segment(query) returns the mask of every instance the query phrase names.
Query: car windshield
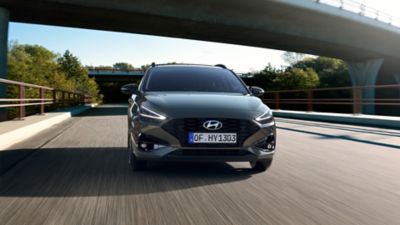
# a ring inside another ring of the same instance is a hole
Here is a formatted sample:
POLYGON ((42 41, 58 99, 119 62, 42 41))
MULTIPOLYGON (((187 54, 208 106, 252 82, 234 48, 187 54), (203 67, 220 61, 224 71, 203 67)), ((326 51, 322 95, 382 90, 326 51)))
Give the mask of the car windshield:
POLYGON ((156 91, 179 92, 222 92, 248 94, 248 92, 243 83, 229 70, 215 67, 202 67, 168 66, 163 67, 156 67, 151 70, 143 91, 156 91))

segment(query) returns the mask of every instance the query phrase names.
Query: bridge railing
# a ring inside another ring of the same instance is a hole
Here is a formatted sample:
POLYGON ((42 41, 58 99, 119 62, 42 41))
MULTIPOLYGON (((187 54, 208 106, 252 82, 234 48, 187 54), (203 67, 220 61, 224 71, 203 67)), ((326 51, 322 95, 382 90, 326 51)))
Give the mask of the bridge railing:
POLYGON ((340 9, 345 10, 359 14, 360 16, 364 16, 383 22, 400 28, 400 17, 397 17, 372 7, 368 6, 364 3, 359 1, 353 0, 311 0, 315 2, 328 5, 336 7, 340 9))
POLYGON ((350 87, 321 88, 315 89, 284 90, 280 91, 267 91, 263 97, 262 100, 272 108, 277 109, 283 109, 307 111, 338 112, 351 112, 354 114, 361 114, 364 105, 373 105, 387 107, 392 107, 387 111, 394 112, 398 111, 398 116, 400 116, 400 98, 398 97, 400 94, 400 84, 394 84, 392 85, 358 86, 350 87), (363 98, 363 93, 369 89, 373 89, 377 96, 381 98, 363 98))
POLYGON ((39 114, 45 114, 45 105, 54 105, 53 109, 60 108, 64 108, 70 106, 82 104, 91 102, 91 97, 82 93, 55 89, 53 88, 38 85, 15 81, 0 78, 0 84, 3 84, 15 87, 18 91, 18 98, 0 98, 0 108, 17 108, 18 112, 17 117, 22 120, 26 115, 26 107, 31 106, 39 106, 39 114), (31 89, 38 92, 35 96, 39 96, 39 98, 31 98, 27 97, 27 90, 31 89))

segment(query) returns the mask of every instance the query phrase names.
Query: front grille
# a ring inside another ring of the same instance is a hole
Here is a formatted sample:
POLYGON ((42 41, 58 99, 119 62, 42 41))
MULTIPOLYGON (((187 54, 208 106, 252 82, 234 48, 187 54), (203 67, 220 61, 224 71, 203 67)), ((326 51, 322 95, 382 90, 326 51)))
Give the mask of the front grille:
POLYGON ((235 147, 242 146, 245 140, 257 131, 260 128, 250 120, 230 119, 206 118, 202 119, 198 118, 187 118, 183 119, 175 119, 168 122, 161 127, 179 140, 181 145, 185 147, 235 147), (190 132, 229 133, 237 133, 237 144, 188 144, 188 133, 190 132), (223 123, 223 127, 217 131, 209 131, 203 127, 203 123, 208 120, 213 120, 211 119, 215 119, 223 123))
POLYGON ((182 149, 184 150, 175 151, 174 150, 173 155, 186 156, 242 156, 250 154, 249 152, 242 150, 227 150, 223 149, 219 150, 201 149, 182 149))

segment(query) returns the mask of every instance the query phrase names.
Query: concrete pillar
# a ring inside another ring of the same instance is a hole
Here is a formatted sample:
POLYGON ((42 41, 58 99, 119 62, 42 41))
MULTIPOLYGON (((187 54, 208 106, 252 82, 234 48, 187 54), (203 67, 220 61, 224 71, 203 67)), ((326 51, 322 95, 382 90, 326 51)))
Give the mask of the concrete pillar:
MULTIPOLYGON (((377 59, 371 59, 366 61, 358 62, 353 62, 347 61, 346 63, 349 71, 353 86, 363 86, 376 85, 377 78, 381 67, 384 61, 381 57, 377 59)), ((375 88, 367 88, 363 90, 362 95, 362 99, 375 99, 375 88)), ((372 103, 371 105, 363 105, 362 110, 362 114, 366 114, 375 115, 375 107, 372 103)))
POLYGON ((400 73, 396 73, 395 75, 394 73, 394 77, 397 84, 400 84, 400 73))
MULTIPOLYGON (((9 14, 8 10, 0 7, 0 78, 7 78, 7 58, 8 36, 8 32, 9 14)), ((6 96, 6 85, 2 84, 0 84, 0 98, 5 98, 6 96)), ((0 121, 4 121, 6 118, 6 110, 4 109, 0 109, 0 121)))

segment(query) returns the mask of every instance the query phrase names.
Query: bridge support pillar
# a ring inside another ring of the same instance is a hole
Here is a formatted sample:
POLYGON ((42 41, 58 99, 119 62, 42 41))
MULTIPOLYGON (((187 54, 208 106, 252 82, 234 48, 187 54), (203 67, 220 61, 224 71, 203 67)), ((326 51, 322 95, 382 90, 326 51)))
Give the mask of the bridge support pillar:
MULTIPOLYGON (((352 86, 365 86, 376 85, 377 78, 381 67, 384 61, 383 57, 376 59, 371 59, 366 61, 358 62, 354 62, 348 61, 346 62, 352 82, 352 86)), ((375 115, 375 106, 372 101, 366 101, 368 100, 375 99, 375 88, 364 88, 362 92, 362 98, 363 102, 368 102, 373 104, 364 104, 362 108, 362 113, 366 114, 375 115)))
MULTIPOLYGON (((7 58, 8 50, 7 52, 8 40, 8 32, 9 16, 9 12, 7 9, 3 8, 0 7, 0 78, 7 78, 7 58)), ((6 98, 6 85, 4 84, 0 84, 0 98, 6 98)), ((0 121, 2 121, 6 120, 7 115, 7 111, 4 109, 0 109, 0 121)))
POLYGON ((400 84, 400 73, 395 73, 397 74, 394 74, 395 82, 396 80, 397 84, 400 84))

